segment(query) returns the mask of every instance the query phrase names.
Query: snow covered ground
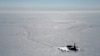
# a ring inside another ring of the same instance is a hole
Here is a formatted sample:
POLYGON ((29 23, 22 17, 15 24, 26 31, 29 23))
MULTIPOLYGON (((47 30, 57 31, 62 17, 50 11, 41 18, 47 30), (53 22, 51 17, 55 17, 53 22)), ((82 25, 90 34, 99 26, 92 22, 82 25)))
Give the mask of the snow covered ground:
POLYGON ((0 56, 100 56, 100 22, 100 12, 83 12, 79 11, 75 12, 57 12, 52 11, 54 12, 42 12, 22 13, 0 13, 0 56), (57 47, 64 46, 71 44, 74 44, 74 41, 78 47, 79 46, 82 50, 78 52, 68 52, 64 53, 58 50, 57 47))

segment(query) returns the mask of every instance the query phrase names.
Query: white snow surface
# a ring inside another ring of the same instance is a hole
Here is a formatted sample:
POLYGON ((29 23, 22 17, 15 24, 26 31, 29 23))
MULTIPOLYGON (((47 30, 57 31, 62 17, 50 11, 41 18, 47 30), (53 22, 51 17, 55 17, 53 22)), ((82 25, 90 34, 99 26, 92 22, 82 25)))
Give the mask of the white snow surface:
POLYGON ((49 13, 51 12, 42 13, 44 12, 38 13, 34 12, 32 13, 0 13, 0 56, 100 56, 100 22, 100 13, 90 13, 86 12, 84 13, 82 12, 78 13, 62 12, 49 13), (69 45, 73 45, 74 42, 77 43, 75 44, 83 50, 79 52, 74 52, 64 53, 58 50, 57 47, 59 47, 69 45))

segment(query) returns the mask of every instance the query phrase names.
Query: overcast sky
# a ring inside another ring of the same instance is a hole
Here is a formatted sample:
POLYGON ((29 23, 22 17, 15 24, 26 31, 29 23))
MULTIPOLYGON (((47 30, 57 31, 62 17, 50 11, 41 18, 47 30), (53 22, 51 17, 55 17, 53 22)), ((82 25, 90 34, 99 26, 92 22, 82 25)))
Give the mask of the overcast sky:
POLYGON ((100 0, 0 0, 0 10, 38 10, 36 9, 41 10, 61 10, 59 9, 64 10, 99 10, 100 8, 100 0))

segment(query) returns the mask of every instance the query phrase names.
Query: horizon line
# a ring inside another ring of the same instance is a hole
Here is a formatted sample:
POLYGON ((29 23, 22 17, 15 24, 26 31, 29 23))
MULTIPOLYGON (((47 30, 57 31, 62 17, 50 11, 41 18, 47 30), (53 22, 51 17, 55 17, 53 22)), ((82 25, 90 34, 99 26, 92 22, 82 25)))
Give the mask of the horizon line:
POLYGON ((100 10, 11 10, 7 11, 3 10, 5 11, 0 11, 0 13, 100 13, 100 10))

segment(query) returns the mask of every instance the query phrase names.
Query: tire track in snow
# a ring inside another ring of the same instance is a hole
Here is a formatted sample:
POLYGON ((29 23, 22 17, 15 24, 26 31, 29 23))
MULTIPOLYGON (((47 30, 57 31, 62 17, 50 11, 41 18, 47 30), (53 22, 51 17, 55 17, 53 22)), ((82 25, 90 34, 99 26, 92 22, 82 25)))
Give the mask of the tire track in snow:
POLYGON ((46 42, 45 43, 43 42, 39 42, 41 41, 34 39, 30 39, 34 37, 31 36, 31 29, 29 27, 25 26, 20 26, 24 28, 27 33, 27 35, 26 35, 28 39, 35 42, 46 46, 53 47, 58 47, 56 46, 46 42))

